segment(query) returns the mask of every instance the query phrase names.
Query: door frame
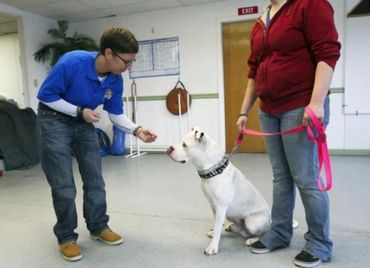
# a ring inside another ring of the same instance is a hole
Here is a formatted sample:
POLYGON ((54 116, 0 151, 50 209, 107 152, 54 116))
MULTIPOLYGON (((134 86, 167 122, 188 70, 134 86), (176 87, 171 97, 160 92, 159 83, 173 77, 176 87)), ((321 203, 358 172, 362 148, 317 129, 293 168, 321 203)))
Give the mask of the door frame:
POLYGON ((26 52, 26 43, 24 37, 23 17, 17 15, 13 15, 18 18, 17 19, 18 33, 19 42, 20 54, 20 60, 22 76, 23 89, 24 103, 25 107, 30 107, 31 103, 30 89, 28 80, 29 76, 27 67, 26 52))
POLYGON ((237 22, 244 21, 250 22, 251 21, 255 21, 261 16, 259 12, 258 14, 248 15, 248 17, 243 16, 233 17, 219 18, 217 21, 217 51, 218 73, 218 90, 219 110, 218 108, 219 114, 219 135, 220 139, 219 144, 221 149, 223 148, 226 152, 226 143, 225 120, 225 109, 224 104, 225 100, 224 93, 224 76, 223 55, 223 51, 222 28, 222 24, 227 23, 237 22))

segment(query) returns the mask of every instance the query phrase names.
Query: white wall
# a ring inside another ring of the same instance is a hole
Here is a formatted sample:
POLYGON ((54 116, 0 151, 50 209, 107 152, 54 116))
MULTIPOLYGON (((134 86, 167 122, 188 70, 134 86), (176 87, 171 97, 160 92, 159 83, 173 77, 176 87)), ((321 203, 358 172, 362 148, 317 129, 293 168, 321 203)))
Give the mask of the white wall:
MULTIPOLYGON (((237 8, 258 5, 260 12, 267 1, 258 0, 250 1, 231 0, 226 2, 165 10, 71 24, 70 28, 94 37, 98 40, 102 32, 109 26, 123 26, 128 28, 141 40, 178 36, 180 44, 181 79, 191 94, 216 93, 220 95, 219 99, 198 99, 194 100, 191 111, 192 125, 199 125, 208 132, 223 145, 225 138, 224 128, 222 54, 220 28, 221 22, 243 19, 248 20, 257 19, 256 15, 237 17, 237 8)), ((369 115, 349 115, 344 113, 344 93, 336 93, 331 95, 331 122, 328 128, 328 141, 330 149, 351 150, 370 150, 370 124, 369 115)), ((33 86, 33 78, 41 82, 46 73, 44 66, 34 61, 32 55, 42 43, 48 41, 47 30, 56 23, 52 20, 8 7, 7 9, 15 10, 16 15, 22 16, 26 31, 24 31, 27 76, 31 107, 36 107, 36 95, 38 87, 33 86)), ((158 141, 148 147, 164 148, 173 143, 178 141, 178 124, 177 117, 171 115, 166 110, 164 101, 143 101, 138 104, 140 124, 155 130, 159 136, 158 141)), ((370 61, 370 55, 362 55, 362 61, 348 64, 343 55, 346 51, 353 51, 351 47, 347 45, 344 37, 346 21, 346 7, 343 0, 330 0, 335 10, 335 20, 342 45, 342 56, 337 64, 331 87, 336 88, 344 88, 345 84, 345 70, 351 69, 355 70, 361 66, 368 68, 362 64, 370 61)), ((136 80, 139 96, 164 96, 176 83, 177 77, 140 78, 136 80)), ((110 125, 106 117, 100 125, 111 134, 110 125)), ((125 92, 129 93, 131 82, 125 73, 125 92)), ((187 126, 186 115, 183 119, 183 131, 187 126)), ((3 9, 4 5, 0 4, 0 10, 15 14, 3 9)), ((369 23, 370 17, 362 17, 369 23)), ((354 89, 345 87, 345 91, 354 89)))
MULTIPOLYGON (((224 3, 208 4, 200 6, 181 8, 138 14, 128 16, 78 23, 73 25, 77 30, 91 35, 98 39, 102 31, 108 26, 123 26, 129 28, 141 40, 178 36, 180 41, 181 80, 185 83, 191 94, 208 93, 218 93, 220 97, 219 101, 213 99, 195 100, 191 112, 192 124, 201 126, 223 145, 225 141, 224 126, 223 93, 222 52, 221 45, 220 22, 232 21, 242 19, 256 19, 255 15, 237 17, 237 8, 241 7, 258 5, 261 12, 266 1, 229 1, 224 3)), ((330 149, 343 149, 347 150, 358 149, 370 149, 370 131, 369 116, 365 115, 354 116, 344 114, 344 94, 340 92, 331 94, 331 122, 328 128, 328 141, 330 149)), ((178 123, 175 117, 166 112, 163 101, 139 102, 141 123, 156 130, 159 135, 157 146, 164 147, 178 140, 178 123)), ((335 13, 335 20, 342 46, 342 56, 337 64, 331 86, 333 88, 344 88, 344 52, 352 49, 345 44, 344 34, 346 19, 346 9, 344 1, 331 0, 335 13)), ((139 96, 165 95, 176 82, 177 77, 163 77, 161 78, 153 78, 137 79, 139 96)), ((130 80, 126 77, 126 91, 129 90, 130 80)), ((346 65, 346 70, 353 67, 346 65)), ((370 21, 370 17, 365 17, 366 20, 370 21)), ((186 118, 182 125, 186 125, 186 118)))
MULTIPOLYGON (((370 53, 369 49, 370 37, 369 31, 370 27, 370 16, 360 16, 358 17, 346 18, 345 31, 345 41, 348 49, 345 52, 344 61, 350 66, 357 66, 357 68, 346 68, 345 79, 345 87, 348 88, 345 95, 345 112, 349 114, 358 114, 358 113, 370 115, 370 108, 368 101, 370 98, 370 78, 368 69, 368 61, 370 58, 370 53), (360 99, 359 96, 363 96, 360 99)), ((358 4, 358 1, 352 0, 348 0, 345 7, 346 13, 350 12, 354 6, 358 4)))
POLYGON ((370 117, 368 101, 370 96, 369 83, 370 85, 370 78, 367 64, 370 60, 370 54, 368 46, 370 42, 369 28, 370 24, 370 16, 351 18, 347 18, 347 13, 354 8, 359 1, 355 0, 348 0, 344 1, 330 0, 335 10, 335 20, 342 45, 341 54, 341 58, 337 65, 331 87, 344 87, 344 93, 336 94, 331 94, 331 121, 328 127, 328 145, 330 149, 361 150, 370 150, 370 117))
MULTIPOLYGON (((128 16, 97 20, 73 24, 74 29, 80 32, 86 33, 98 39, 103 31, 109 26, 124 26, 131 30, 136 36, 138 40, 145 40, 178 36, 180 47, 181 80, 191 94, 213 93, 223 95, 222 71, 219 70, 222 65, 222 56, 220 28, 222 20, 234 20, 239 6, 254 5, 262 1, 229 1, 223 3, 200 5, 193 7, 180 8, 137 14, 128 16)), ((150 128, 157 132, 158 140, 155 145, 142 145, 145 147, 166 148, 171 144, 179 142, 178 118, 167 112, 164 100, 139 102, 140 124, 150 128)), ((194 99, 191 110, 191 126, 199 125, 223 146, 225 142, 224 119, 224 110, 223 98, 217 99, 194 99)), ((177 76, 159 77, 136 79, 138 96, 164 96, 172 89, 178 80, 177 76)), ((187 132, 188 118, 186 114, 182 119, 183 133, 187 132)), ((131 82, 125 73, 125 91, 129 93, 131 82)), ((244 16, 244 19, 256 19, 258 15, 244 16)))

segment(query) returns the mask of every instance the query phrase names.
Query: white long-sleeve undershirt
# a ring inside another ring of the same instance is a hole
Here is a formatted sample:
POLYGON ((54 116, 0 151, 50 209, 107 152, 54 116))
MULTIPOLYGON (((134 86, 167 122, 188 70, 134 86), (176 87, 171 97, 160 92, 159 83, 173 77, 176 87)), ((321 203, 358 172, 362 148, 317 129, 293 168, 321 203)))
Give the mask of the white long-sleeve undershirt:
MULTIPOLYGON (((137 125, 129 119, 126 115, 122 114, 117 115, 115 114, 108 113, 108 116, 110 120, 116 127, 125 132, 131 134, 133 134, 133 132, 138 125, 137 125)), ((41 102, 43 103, 51 108, 56 111, 75 117, 77 116, 77 106, 70 103, 62 99, 52 102, 41 102)))
POLYGON ((40 101, 44 104, 56 111, 75 117, 77 116, 77 106, 70 103, 62 99, 59 99, 59 100, 52 102, 46 102, 40 101))
POLYGON ((133 132, 138 126, 127 117, 126 115, 122 114, 117 115, 109 113, 108 114, 109 118, 114 125, 121 130, 127 133, 132 134, 133 134, 133 132))

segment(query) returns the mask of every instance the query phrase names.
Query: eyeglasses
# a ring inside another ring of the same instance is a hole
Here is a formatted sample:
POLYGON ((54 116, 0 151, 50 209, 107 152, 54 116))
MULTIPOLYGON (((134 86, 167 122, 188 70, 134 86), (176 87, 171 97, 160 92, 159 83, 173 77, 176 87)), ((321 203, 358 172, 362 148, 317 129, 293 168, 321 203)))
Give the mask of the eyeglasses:
POLYGON ((113 54, 119 58, 126 66, 128 66, 132 64, 137 60, 135 59, 128 61, 124 59, 116 53, 113 52, 113 54))

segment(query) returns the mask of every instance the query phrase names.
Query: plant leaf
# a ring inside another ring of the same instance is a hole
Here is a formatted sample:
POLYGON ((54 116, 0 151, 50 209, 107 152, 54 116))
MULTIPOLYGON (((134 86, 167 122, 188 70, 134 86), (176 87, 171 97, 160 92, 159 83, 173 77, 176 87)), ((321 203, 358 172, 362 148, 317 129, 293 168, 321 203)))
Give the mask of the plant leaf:
POLYGON ((50 59, 50 66, 52 67, 64 53, 74 50, 80 50, 95 51, 99 50, 99 46, 96 44, 95 40, 87 35, 83 34, 79 34, 75 32, 72 37, 67 37, 67 32, 69 25, 68 21, 64 20, 60 20, 58 23, 58 29, 52 28, 47 31, 54 38, 60 40, 59 42, 56 41, 49 44, 43 45, 39 50, 34 53, 34 60, 44 62, 50 59))

